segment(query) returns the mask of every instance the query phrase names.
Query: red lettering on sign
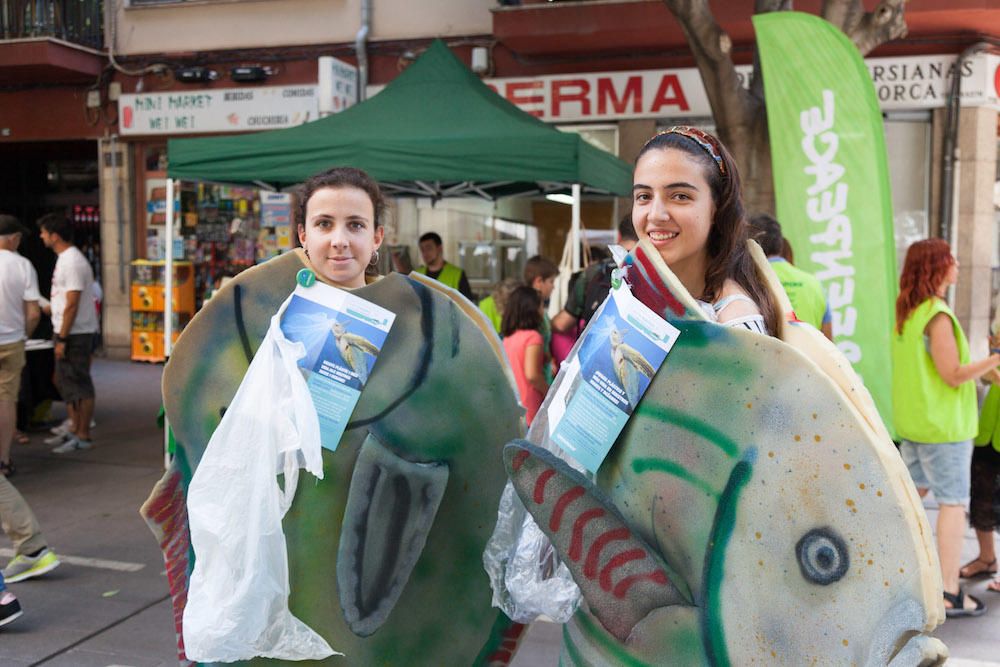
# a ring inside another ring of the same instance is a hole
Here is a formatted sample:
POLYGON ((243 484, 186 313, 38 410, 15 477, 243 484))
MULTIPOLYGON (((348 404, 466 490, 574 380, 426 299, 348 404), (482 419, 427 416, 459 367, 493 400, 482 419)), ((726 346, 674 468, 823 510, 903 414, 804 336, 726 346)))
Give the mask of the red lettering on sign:
POLYGON ((666 74, 661 81, 660 85, 654 97, 651 109, 651 113, 655 113, 664 107, 675 106, 682 111, 688 111, 690 108, 677 75, 671 74, 666 74))
MULTIPOLYGON (((545 100, 541 94, 522 94, 523 91, 537 92, 541 92, 543 85, 542 81, 529 81, 527 82, 512 82, 507 84, 506 89, 506 99, 517 106, 539 104, 545 100)), ((541 117, 544 112, 540 109, 523 109, 528 113, 537 117, 541 117)))
POLYGON ((995 91, 998 97, 1000 97, 1000 66, 999 64, 995 72, 994 81, 995 91))
POLYGON ((597 80, 597 107, 599 115, 607 114, 609 103, 614 113, 627 113, 629 102, 632 102, 632 113, 640 113, 642 108, 642 76, 633 76, 628 79, 619 98, 614 87, 614 81, 607 77, 602 77, 597 80))
POLYGON ((561 104, 567 102, 579 102, 581 106, 581 116, 591 116, 589 93, 590 95, 590 83, 585 79, 568 79, 563 81, 557 80, 552 82, 552 116, 558 118, 561 114, 561 104), (563 92, 564 88, 575 89, 575 92, 563 92))

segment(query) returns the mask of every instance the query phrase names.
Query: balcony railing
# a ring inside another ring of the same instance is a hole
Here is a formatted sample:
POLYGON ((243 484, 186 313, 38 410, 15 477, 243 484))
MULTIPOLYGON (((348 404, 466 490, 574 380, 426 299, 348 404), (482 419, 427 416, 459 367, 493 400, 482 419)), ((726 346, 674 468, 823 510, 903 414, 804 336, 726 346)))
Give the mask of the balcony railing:
POLYGON ((103 0, 0 0, 0 39, 4 40, 39 37, 55 37, 63 40, 97 49, 103 49, 104 43, 103 18, 103 0))

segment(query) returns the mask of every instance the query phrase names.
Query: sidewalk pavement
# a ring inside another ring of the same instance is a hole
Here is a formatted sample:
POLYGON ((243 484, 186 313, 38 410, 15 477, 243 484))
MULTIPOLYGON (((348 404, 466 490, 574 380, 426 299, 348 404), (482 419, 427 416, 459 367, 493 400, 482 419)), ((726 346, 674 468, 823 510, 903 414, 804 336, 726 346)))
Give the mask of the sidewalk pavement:
MULTIPOLYGON (((160 403, 160 366, 94 359, 93 372, 98 392, 93 450, 56 455, 42 441, 49 433, 31 433, 30 445, 13 445, 12 457, 19 471, 10 479, 33 508, 47 540, 62 561, 61 567, 42 577, 8 585, 20 601, 25 615, 0 630, 0 665, 15 667, 34 665, 81 667, 177 665, 172 616, 162 558, 155 539, 137 512, 163 469, 162 436, 155 423, 160 403)), ((9 541, 0 537, 0 562, 5 563, 12 553, 9 541)), ((56 407, 52 413, 58 418, 64 416, 56 407)))
MULTIPOLYGON (((160 406, 161 366, 95 359, 93 370, 98 393, 93 450, 63 455, 52 454, 42 441, 49 433, 32 433, 30 445, 14 445, 13 456, 19 472, 11 479, 35 511, 49 544, 58 553, 63 565, 43 577, 9 585, 24 607, 24 616, 0 630, 0 665, 14 667, 41 665, 48 667, 172 667, 177 665, 173 621, 162 557, 151 532, 137 513, 163 469, 162 433, 154 422, 160 406)), ((1000 595, 982 592, 985 580, 970 585, 970 592, 982 597, 991 608, 983 618, 948 621, 935 634, 949 645, 957 667, 1000 667, 1000 595)), ((533 623, 525 644, 512 663, 517 667, 544 667, 558 664, 562 628, 554 623, 533 623)), ((972 531, 968 532, 963 551, 963 562, 977 553, 972 531)), ((7 538, 0 538, 0 565, 13 554, 7 538)), ((936 510, 930 505, 930 520, 933 527, 936 510)))

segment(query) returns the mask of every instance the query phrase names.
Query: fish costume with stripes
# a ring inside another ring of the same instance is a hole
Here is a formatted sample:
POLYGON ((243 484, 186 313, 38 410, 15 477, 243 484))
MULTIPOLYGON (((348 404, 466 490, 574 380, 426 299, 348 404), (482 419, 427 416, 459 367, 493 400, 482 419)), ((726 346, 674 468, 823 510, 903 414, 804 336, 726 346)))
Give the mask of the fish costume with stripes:
MULTIPOLYGON (((504 665, 511 659, 524 628, 490 607, 490 586, 480 558, 496 516, 496 501, 506 480, 501 453, 504 443, 523 432, 523 412, 498 339, 487 319, 459 293, 422 276, 393 274, 353 292, 395 313, 396 319, 336 452, 323 451, 324 480, 300 478, 294 501, 282 524, 287 541, 291 612, 344 654, 321 662, 332 665, 504 665)), ((212 298, 185 329, 164 372, 163 389, 166 411, 177 443, 174 459, 141 511, 163 547, 173 604, 180 662, 187 665, 180 626, 193 563, 185 511, 186 489, 213 432, 234 394, 277 309, 294 288, 304 259, 299 249, 237 276, 212 298)), ((256 659, 251 664, 284 664, 275 660, 256 659)))
MULTIPOLYGON (((947 647, 927 634, 944 620, 940 574, 930 529, 914 486, 865 389, 844 357, 814 328, 796 321, 779 283, 754 243, 753 257, 789 320, 775 338, 711 323, 646 240, 633 251, 627 278, 636 297, 679 329, 680 336, 592 481, 555 456, 544 404, 525 439, 509 443, 503 454, 515 491, 570 570, 586 601, 564 627, 561 665, 935 665, 945 662, 947 647)), ((547 395, 557 397, 561 376, 547 395)))

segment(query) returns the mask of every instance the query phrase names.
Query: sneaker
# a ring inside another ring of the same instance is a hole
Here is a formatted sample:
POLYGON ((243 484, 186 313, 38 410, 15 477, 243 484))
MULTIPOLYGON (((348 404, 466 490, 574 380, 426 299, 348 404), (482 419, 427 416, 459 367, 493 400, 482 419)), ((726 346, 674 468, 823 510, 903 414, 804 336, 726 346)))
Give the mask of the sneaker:
POLYGON ((3 570, 3 577, 7 583, 15 583, 47 573, 59 566, 60 562, 53 551, 46 547, 37 556, 16 555, 3 570))
POLYGON ((44 439, 43 443, 50 446, 62 444, 75 436, 68 432, 55 435, 44 439))
POLYGON ((0 626, 6 625, 22 615, 22 611, 19 603, 16 597, 9 590, 0 591, 0 626))
POLYGON ((50 429, 50 433, 54 435, 63 436, 68 435, 72 430, 72 421, 68 418, 56 426, 50 429))
POLYGON ((62 444, 52 449, 51 452, 58 454, 64 454, 79 450, 88 450, 94 446, 91 441, 79 439, 75 436, 71 436, 62 444))

